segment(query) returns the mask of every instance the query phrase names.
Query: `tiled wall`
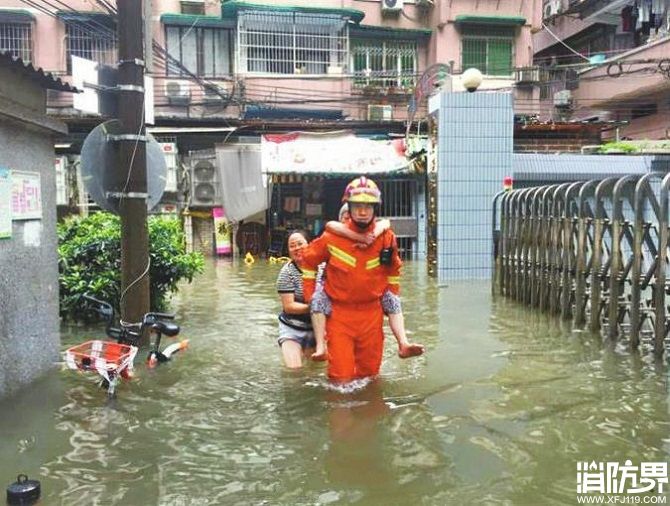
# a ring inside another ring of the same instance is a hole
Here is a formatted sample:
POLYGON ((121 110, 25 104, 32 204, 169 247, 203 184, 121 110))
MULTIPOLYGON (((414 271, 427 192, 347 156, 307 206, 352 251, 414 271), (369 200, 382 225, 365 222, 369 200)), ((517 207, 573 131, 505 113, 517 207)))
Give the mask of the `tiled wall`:
POLYGON ((440 283, 458 279, 485 279, 491 276, 491 254, 492 248, 491 225, 492 215, 491 206, 494 195, 501 190, 503 178, 512 173, 513 131, 513 101, 511 93, 442 93, 439 99, 438 126, 438 279, 440 283))

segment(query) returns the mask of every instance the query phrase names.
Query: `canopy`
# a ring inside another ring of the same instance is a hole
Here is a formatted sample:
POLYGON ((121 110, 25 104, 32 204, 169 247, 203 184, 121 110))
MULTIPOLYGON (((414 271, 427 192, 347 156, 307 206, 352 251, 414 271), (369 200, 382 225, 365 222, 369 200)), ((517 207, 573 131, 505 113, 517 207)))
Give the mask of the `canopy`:
POLYGON ((385 140, 373 140, 356 136, 350 132, 342 132, 330 134, 297 132, 287 134, 263 135, 261 143, 263 173, 334 174, 353 175, 379 173, 389 173, 407 168, 410 162, 405 155, 405 139, 385 140))
POLYGON ((463 25, 467 24, 486 25, 503 25, 512 26, 516 25, 521 26, 526 23, 526 19, 521 16, 510 16, 488 15, 457 15, 454 23, 463 25))

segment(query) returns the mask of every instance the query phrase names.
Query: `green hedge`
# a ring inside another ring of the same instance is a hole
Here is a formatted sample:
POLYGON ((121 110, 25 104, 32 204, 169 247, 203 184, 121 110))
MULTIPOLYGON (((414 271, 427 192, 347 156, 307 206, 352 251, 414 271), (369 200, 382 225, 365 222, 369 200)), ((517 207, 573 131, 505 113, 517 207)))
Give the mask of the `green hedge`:
MULTIPOLYGON (((86 293, 111 303, 117 310, 121 291, 121 234, 119 217, 108 213, 97 213, 84 217, 70 218, 58 225, 59 257, 60 313, 66 319, 78 319, 83 316, 80 296, 86 293)), ((149 221, 150 277, 151 311, 165 311, 168 297, 177 290, 178 281, 186 279, 190 282, 195 274, 202 271, 205 261, 200 253, 186 253, 184 236, 179 220, 151 217, 149 221)))

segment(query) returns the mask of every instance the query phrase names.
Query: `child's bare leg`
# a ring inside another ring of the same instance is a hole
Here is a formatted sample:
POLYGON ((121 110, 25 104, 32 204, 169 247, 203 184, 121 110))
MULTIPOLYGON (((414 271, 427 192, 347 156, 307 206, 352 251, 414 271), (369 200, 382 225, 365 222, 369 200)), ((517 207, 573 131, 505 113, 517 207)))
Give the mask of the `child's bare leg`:
POLYGON ((424 351, 424 346, 420 344, 410 343, 407 337, 404 322, 404 316, 402 312, 397 313, 392 313, 388 315, 389 320, 389 324, 398 344, 398 355, 402 358, 408 358, 421 355, 424 351))
POLYGON ((317 361, 325 361, 327 357, 325 336, 326 330, 326 315, 323 313, 311 312, 311 317, 316 346, 315 352, 311 356, 312 360, 317 361))

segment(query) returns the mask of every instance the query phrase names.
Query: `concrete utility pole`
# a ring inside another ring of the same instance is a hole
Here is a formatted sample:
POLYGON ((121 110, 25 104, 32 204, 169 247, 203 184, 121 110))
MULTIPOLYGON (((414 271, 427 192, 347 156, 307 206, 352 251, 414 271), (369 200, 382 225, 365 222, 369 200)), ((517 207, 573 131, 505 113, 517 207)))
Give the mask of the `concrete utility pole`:
POLYGON ((118 78, 119 87, 118 118, 122 125, 123 133, 119 146, 118 189, 122 193, 119 208, 121 223, 121 250, 122 286, 121 314, 124 321, 139 322, 144 314, 149 311, 150 300, 149 295, 147 201, 146 145, 144 118, 143 4, 142 0, 117 0, 118 22, 118 51, 119 55, 118 78))

